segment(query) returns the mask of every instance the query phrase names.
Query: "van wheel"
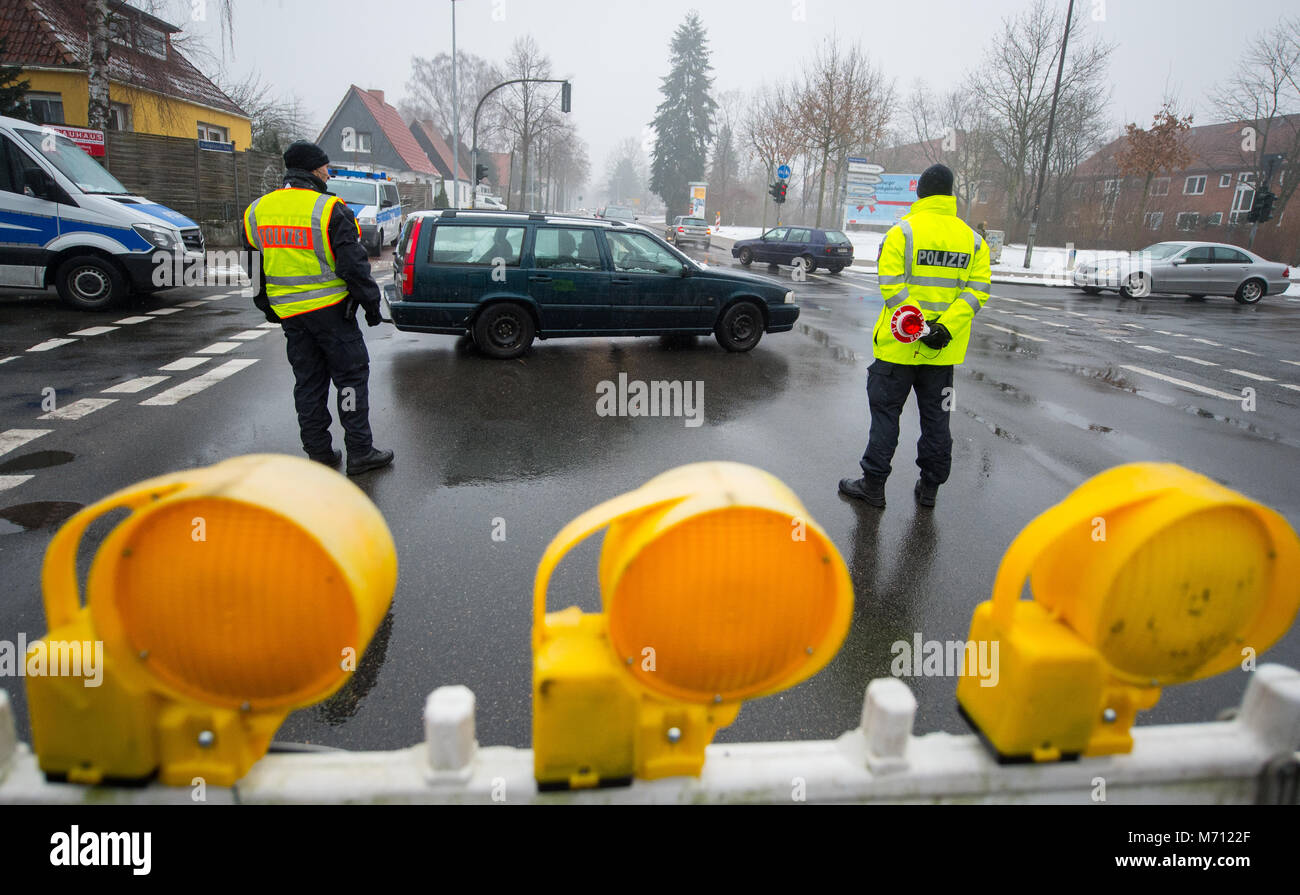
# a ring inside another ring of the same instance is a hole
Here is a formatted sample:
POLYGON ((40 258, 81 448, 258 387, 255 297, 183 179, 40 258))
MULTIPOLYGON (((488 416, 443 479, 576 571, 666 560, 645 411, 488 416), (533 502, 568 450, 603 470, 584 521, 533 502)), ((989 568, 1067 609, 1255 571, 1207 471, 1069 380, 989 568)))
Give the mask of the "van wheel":
POLYGON ((524 355, 534 339, 535 329, 531 315, 523 306, 511 303, 500 303, 489 306, 478 315, 473 328, 473 336, 476 346, 487 356, 498 359, 511 359, 524 355))
POLYGON ((757 345, 762 336, 764 327, 762 314, 757 305, 748 301, 740 301, 730 306, 724 313, 715 327, 715 336, 722 347, 731 352, 747 352, 757 345))
POLYGON ((61 264, 55 275, 55 284, 62 301, 80 310, 105 310, 117 306, 125 300, 129 291, 125 278, 113 263, 95 255, 85 255, 72 257, 61 264))
POLYGON ((368 255, 372 257, 380 255, 382 248, 382 232, 377 232, 372 242, 366 246, 368 255))
POLYGON ((1264 287, 1262 282, 1257 279, 1250 279, 1241 284, 1236 292, 1234 297, 1237 302, 1243 304, 1255 304, 1259 302, 1264 293, 1264 287))
POLYGON ((747 267, 753 262, 753 255, 752 250, 748 247, 742 247, 738 254, 738 259, 742 265, 747 267))

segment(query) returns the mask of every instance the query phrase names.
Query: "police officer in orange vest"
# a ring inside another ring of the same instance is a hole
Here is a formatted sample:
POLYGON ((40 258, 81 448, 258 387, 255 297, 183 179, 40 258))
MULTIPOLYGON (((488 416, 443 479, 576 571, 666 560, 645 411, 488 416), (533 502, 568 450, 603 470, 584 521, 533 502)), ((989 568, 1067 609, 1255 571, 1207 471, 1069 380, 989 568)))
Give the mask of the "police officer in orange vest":
POLYGON ((282 154, 286 169, 284 186, 255 200, 244 213, 244 247, 254 250, 261 266, 260 289, 253 301, 270 322, 281 323, 287 342, 287 355, 295 376, 294 395, 304 452, 312 459, 337 468, 343 455, 332 447, 328 401, 331 380, 337 391, 337 408, 345 433, 348 475, 356 475, 391 464, 395 453, 374 448, 368 417, 368 353, 354 314, 362 306, 369 327, 381 323, 379 287, 371 276, 367 253, 360 241, 357 220, 344 202, 327 192, 329 158, 317 144, 298 140, 282 154))

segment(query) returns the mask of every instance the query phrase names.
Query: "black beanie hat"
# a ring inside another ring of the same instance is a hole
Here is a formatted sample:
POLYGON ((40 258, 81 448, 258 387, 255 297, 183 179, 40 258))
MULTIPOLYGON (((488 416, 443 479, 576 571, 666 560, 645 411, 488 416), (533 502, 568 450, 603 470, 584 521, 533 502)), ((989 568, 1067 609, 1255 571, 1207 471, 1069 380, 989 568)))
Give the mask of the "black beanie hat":
POLYGON ((951 169, 941 164, 934 164, 923 172, 918 183, 917 193, 918 199, 924 198, 932 195, 953 195, 954 175, 951 169))
POLYGON ((321 148, 312 142, 299 140, 292 143, 283 154, 283 160, 286 168, 294 168, 310 172, 329 164, 329 158, 321 148))

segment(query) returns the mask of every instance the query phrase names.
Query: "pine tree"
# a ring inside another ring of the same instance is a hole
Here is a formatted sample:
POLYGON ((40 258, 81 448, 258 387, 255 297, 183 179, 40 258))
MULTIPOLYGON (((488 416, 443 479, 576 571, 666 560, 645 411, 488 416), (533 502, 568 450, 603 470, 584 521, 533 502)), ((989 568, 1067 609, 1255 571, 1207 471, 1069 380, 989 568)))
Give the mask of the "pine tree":
MULTIPOLYGON (((0 65, 0 115, 31 121, 31 111, 25 96, 30 88, 30 81, 18 79, 23 70, 17 65, 0 65)), ((0 59, 7 53, 7 38, 0 36, 0 59)))
POLYGON ((709 146, 713 137, 713 120, 716 104, 710 94, 713 79, 706 33, 698 13, 693 10, 675 32, 671 45, 670 73, 662 79, 661 92, 665 99, 658 107, 652 125, 657 134, 652 154, 650 189, 664 200, 666 208, 665 220, 686 212, 689 182, 703 179, 709 146))
POLYGON ((737 173, 737 160, 733 142, 733 133, 731 127, 725 124, 719 128, 718 137, 714 149, 712 167, 709 176, 709 187, 710 205, 725 216, 734 215, 732 193, 737 173))
POLYGON ((448 196, 443 181, 439 181, 438 191, 433 203, 435 209, 446 209, 450 205, 448 196))

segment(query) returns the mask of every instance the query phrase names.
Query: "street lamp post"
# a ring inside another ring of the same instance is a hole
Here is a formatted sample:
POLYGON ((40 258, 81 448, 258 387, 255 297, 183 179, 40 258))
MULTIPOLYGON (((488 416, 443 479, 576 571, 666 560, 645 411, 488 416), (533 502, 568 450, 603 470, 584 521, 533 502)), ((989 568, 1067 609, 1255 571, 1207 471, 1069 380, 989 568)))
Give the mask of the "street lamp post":
POLYGON ((450 207, 459 208, 459 195, 458 182, 459 162, 458 158, 459 144, 459 129, 458 106, 457 71, 455 0, 451 0, 452 18, 452 51, 451 68, 453 115, 453 169, 451 173, 453 182, 453 198, 450 207))
POLYGON ((1066 53, 1069 32, 1072 24, 1072 13, 1074 0, 1069 0, 1058 62, 1058 68, 1049 115, 1049 120, 1032 213, 1023 265, 1025 269, 1030 268, 1032 254, 1035 242, 1041 198, 1051 149, 1055 116, 1066 53))

